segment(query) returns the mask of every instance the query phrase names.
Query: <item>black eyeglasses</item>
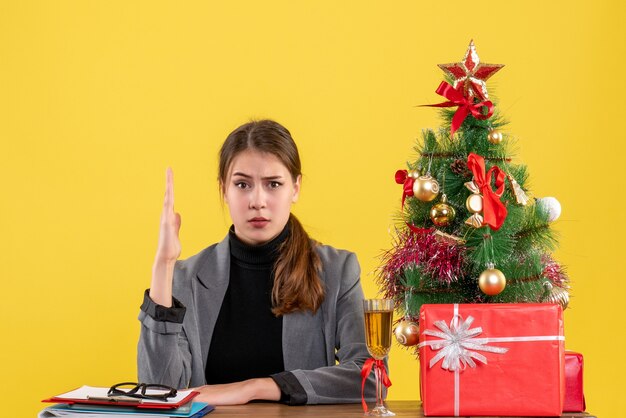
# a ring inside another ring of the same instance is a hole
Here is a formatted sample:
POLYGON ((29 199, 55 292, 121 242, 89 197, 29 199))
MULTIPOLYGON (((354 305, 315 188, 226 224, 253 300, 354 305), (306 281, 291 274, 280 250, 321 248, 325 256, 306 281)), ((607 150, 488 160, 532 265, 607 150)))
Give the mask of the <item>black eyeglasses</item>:
POLYGON ((141 399, 145 399, 160 400, 164 401, 171 397, 175 397, 177 394, 177 390, 171 387, 165 385, 127 382, 114 384, 108 391, 108 396, 123 396, 141 399), (162 393, 146 393, 148 390, 165 391, 162 393))

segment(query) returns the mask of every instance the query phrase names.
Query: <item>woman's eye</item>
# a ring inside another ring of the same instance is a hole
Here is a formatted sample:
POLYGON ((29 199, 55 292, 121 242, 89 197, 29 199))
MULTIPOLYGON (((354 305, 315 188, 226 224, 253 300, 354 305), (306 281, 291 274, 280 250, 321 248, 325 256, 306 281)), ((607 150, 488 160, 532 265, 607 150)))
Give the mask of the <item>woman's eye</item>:
POLYGON ((281 183, 276 181, 272 181, 269 183, 269 187, 272 189, 275 189, 281 186, 281 183))
POLYGON ((241 189, 245 189, 249 187, 247 183, 243 182, 236 182, 235 185, 236 187, 241 189))

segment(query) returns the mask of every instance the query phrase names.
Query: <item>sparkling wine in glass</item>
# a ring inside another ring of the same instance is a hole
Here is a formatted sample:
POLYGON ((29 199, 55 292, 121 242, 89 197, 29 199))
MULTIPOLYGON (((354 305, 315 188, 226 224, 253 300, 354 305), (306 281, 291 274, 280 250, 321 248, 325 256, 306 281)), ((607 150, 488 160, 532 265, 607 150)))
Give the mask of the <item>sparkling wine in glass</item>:
MULTIPOLYGON (((394 303, 392 299, 368 299, 363 301, 364 305, 366 344, 370 355, 376 360, 383 360, 390 350, 392 339, 392 327, 394 303)), ((383 388, 382 375, 383 371, 376 364, 375 368, 376 384, 376 406, 365 414, 369 416, 394 416, 395 414, 387 409, 383 402, 383 388)))

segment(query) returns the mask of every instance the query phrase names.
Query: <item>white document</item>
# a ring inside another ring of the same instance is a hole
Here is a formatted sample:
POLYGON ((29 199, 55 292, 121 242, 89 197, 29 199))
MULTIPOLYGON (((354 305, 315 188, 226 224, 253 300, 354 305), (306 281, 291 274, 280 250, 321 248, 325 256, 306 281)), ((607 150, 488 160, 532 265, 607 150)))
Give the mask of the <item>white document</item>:
MULTIPOLYGON (((85 386, 60 395, 54 397, 60 399, 86 400, 93 398, 107 398, 109 388, 85 386)), ((159 400, 149 399, 145 402, 160 404, 170 404, 179 402, 188 396, 193 390, 180 390, 175 397, 169 398, 166 400, 159 400)), ((168 392, 165 390, 158 390, 148 389, 145 394, 152 395, 158 395, 168 392)))

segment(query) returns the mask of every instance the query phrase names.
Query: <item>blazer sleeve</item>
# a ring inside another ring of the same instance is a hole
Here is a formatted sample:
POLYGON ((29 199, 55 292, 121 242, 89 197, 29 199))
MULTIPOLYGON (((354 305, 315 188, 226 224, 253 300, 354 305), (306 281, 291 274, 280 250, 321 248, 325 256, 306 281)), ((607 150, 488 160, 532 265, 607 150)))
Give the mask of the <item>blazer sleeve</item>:
POLYGON ((191 379, 191 354, 187 337, 183 326, 186 310, 185 306, 174 297, 172 308, 167 308, 153 302, 146 291, 139 315, 141 327, 137 353, 138 375, 139 382, 161 384, 179 389, 188 387, 191 379))
MULTIPOLYGON (((348 253, 338 277, 328 279, 339 280, 340 285, 335 297, 335 350, 337 364, 312 370, 291 370, 306 392, 306 404, 316 404, 361 403, 361 369, 365 361, 370 357, 365 342, 363 303, 364 296, 360 281, 360 268, 354 253, 348 253)), ((373 371, 368 378, 365 385, 365 395, 367 401, 375 400, 376 386, 373 371)))

